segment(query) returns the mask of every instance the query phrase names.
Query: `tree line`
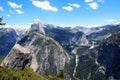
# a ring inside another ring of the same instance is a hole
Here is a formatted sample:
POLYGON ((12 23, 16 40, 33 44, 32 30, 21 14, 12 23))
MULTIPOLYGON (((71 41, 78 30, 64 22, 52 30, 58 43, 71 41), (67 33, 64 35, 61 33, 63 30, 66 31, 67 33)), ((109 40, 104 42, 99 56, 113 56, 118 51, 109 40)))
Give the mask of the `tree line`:
POLYGON ((0 25, 4 25, 7 24, 2 22, 3 18, 4 17, 0 17, 0 25))

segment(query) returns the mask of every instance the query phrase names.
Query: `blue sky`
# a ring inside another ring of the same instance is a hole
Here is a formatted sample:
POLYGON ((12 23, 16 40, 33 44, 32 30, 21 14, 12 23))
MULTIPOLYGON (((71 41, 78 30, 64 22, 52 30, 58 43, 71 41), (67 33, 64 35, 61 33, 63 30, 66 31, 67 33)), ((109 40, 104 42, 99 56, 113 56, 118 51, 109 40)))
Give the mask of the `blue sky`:
POLYGON ((0 16, 3 16, 4 18, 4 22, 6 22, 8 26, 9 25, 16 27, 21 26, 30 26, 30 25, 33 21, 33 20, 37 18, 41 20, 42 22, 50 24, 65 26, 69 26, 84 25, 89 27, 93 26, 104 25, 108 24, 119 23, 120 21, 120 4, 119 6, 120 0, 0 0, 0 16))

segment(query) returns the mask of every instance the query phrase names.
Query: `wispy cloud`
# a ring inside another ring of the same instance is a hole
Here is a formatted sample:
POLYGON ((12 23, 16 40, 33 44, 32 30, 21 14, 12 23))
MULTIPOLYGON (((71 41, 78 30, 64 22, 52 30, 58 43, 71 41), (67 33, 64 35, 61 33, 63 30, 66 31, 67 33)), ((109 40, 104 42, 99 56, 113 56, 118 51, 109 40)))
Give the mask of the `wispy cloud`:
POLYGON ((25 13, 22 11, 17 9, 16 12, 19 14, 25 13))
MULTIPOLYGON (((7 1, 8 4, 14 9, 15 9, 15 11, 19 14, 25 13, 21 10, 18 10, 23 7, 21 6, 23 5, 12 2, 7 1)), ((15 13, 11 10, 9 10, 10 14, 14 14, 15 13)), ((8 14, 7 16, 9 16, 8 14)))
POLYGON ((44 10, 57 11, 59 10, 55 7, 51 6, 49 1, 47 1, 47 0, 42 2, 42 1, 33 0, 32 3, 32 4, 38 8, 40 8, 44 10))
POLYGON ((29 29, 31 27, 28 25, 16 24, 12 25, 8 24, 4 26, 7 27, 11 27, 17 30, 24 30, 25 31, 29 29))
POLYGON ((95 0, 85 0, 85 2, 93 2, 95 0))
POLYGON ((96 2, 92 2, 88 4, 90 7, 91 8, 94 10, 96 10, 98 7, 98 3, 96 2))
POLYGON ((98 0, 96 1, 104 3, 104 0, 98 0))
POLYGON ((117 25, 120 24, 120 21, 118 22, 113 23, 117 25))
POLYGON ((68 11, 72 11, 74 9, 70 6, 64 6, 61 8, 68 11))
POLYGON ((120 24, 120 19, 114 19, 110 18, 112 19, 108 18, 106 19, 104 19, 104 21, 110 24, 120 24))
POLYGON ((85 27, 89 28, 102 26, 101 24, 88 24, 90 25, 85 25, 85 27))
POLYGON ((104 19, 104 21, 109 22, 114 22, 116 20, 112 19, 104 19))
POLYGON ((74 7, 77 8, 81 7, 80 6, 79 4, 73 3, 68 3, 68 6, 64 6, 61 8, 68 11, 72 11, 74 7))
POLYGON ((0 11, 4 11, 3 7, 0 6, 0 11))
POLYGON ((10 1, 6 2, 13 8, 15 9, 18 8, 22 8, 22 5, 17 4, 13 2, 8 2, 10 1))
POLYGON ((80 5, 75 3, 68 3, 68 5, 73 7, 78 8, 80 7, 80 5))
POLYGON ((6 14, 7 17, 12 16, 10 14, 6 14))

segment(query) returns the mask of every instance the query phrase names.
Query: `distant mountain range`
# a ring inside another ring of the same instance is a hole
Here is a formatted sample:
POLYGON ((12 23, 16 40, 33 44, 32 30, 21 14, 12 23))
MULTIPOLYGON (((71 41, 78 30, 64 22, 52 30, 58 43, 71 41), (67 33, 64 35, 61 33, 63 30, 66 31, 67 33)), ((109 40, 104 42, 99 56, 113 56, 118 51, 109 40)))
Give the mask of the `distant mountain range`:
POLYGON ((5 57, 11 49, 15 44, 17 40, 17 36, 18 37, 14 29, 10 28, 0 28, 0 55, 1 57, 5 57))
MULTIPOLYGON (((38 21, 36 22, 38 23, 34 22, 31 26, 31 28, 21 35, 20 36, 18 35, 19 39, 17 39, 17 35, 13 29, 14 33, 10 31, 8 32, 4 31, 4 29, 0 29, 2 31, 0 35, 5 36, 7 37, 4 37, 0 38, 2 41, 2 39, 6 40, 9 38, 8 42, 12 40, 13 45, 11 47, 0 44, 0 46, 4 47, 6 48, 1 48, 1 50, 7 48, 9 48, 9 52, 10 51, 1 64, 2 67, 7 67, 10 69, 20 69, 24 70, 25 67, 28 66, 36 72, 40 74, 45 75, 58 76, 61 72, 63 78, 67 80, 115 80, 113 79, 118 80, 120 79, 120 62, 119 64, 120 56, 120 31, 120 26, 119 24, 115 25, 109 25, 93 28, 86 28, 78 26, 77 26, 73 28, 69 27, 65 27, 65 28, 48 24, 44 24, 38 21), (7 34, 12 34, 10 35, 7 34)), ((4 44, 9 44, 6 42, 4 42, 4 44)), ((6 51, 4 54, 6 55, 6 51)))

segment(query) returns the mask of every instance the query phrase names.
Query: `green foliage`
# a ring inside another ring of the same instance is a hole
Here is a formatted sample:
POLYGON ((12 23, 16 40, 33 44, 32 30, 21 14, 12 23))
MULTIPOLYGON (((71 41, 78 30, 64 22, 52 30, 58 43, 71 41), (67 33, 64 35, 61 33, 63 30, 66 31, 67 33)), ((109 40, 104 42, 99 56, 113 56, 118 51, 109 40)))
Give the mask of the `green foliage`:
POLYGON ((1 16, 0 21, 0 25, 5 25, 7 23, 2 23, 3 18, 1 16))
POLYGON ((40 75, 37 73, 33 72, 33 70, 28 67, 27 66, 24 70, 20 70, 16 69, 13 70, 4 68, 0 68, 0 80, 62 80, 60 78, 49 76, 50 77, 46 76, 40 75))
POLYGON ((108 38, 108 40, 113 42, 114 43, 118 45, 120 45, 120 32, 118 33, 117 33, 112 36, 108 38))
POLYGON ((0 60, 0 65, 3 59, 1 57, 0 60))
MULTIPOLYGON (((105 75, 101 74, 97 71, 99 67, 99 66, 95 64, 95 58, 96 60, 95 55, 96 49, 89 49, 89 47, 83 46, 84 47, 79 47, 77 51, 77 53, 79 56, 79 62, 75 76, 76 77, 72 77, 73 80, 105 80, 105 75)), ((71 60, 69 65, 66 65, 70 68, 68 69, 67 67, 67 72, 71 75, 69 76, 73 76, 73 73, 72 75, 74 68, 75 64, 75 60, 74 58, 72 62, 71 60)))
POLYGON ((46 76, 48 76, 50 74, 50 70, 48 68, 44 70, 46 76))
POLYGON ((60 71, 57 76, 57 77, 62 78, 64 78, 64 70, 60 70, 60 71))
POLYGON ((74 77, 73 80, 80 80, 78 78, 74 77))
POLYGON ((39 38, 35 40, 32 45, 42 45, 43 43, 43 39, 41 38, 39 38))
POLYGON ((87 79, 87 78, 90 72, 91 75, 94 75, 96 70, 97 70, 97 66, 95 65, 93 60, 91 59, 90 59, 86 61, 81 61, 79 66, 78 64, 79 67, 77 69, 77 73, 76 77, 78 77, 80 79, 87 79))
POLYGON ((100 73, 96 73, 96 74, 92 76, 91 80, 106 80, 106 79, 105 75, 104 75, 100 73))
POLYGON ((55 44, 51 39, 47 39, 49 40, 46 40, 45 45, 55 44))
POLYGON ((73 74, 75 65, 75 59, 71 59, 69 64, 66 64, 65 67, 65 72, 67 72, 72 78, 73 74))
POLYGON ((42 38, 39 38, 35 40, 32 45, 36 45, 40 46, 45 45, 56 44, 50 39, 46 39, 46 40, 42 38))

